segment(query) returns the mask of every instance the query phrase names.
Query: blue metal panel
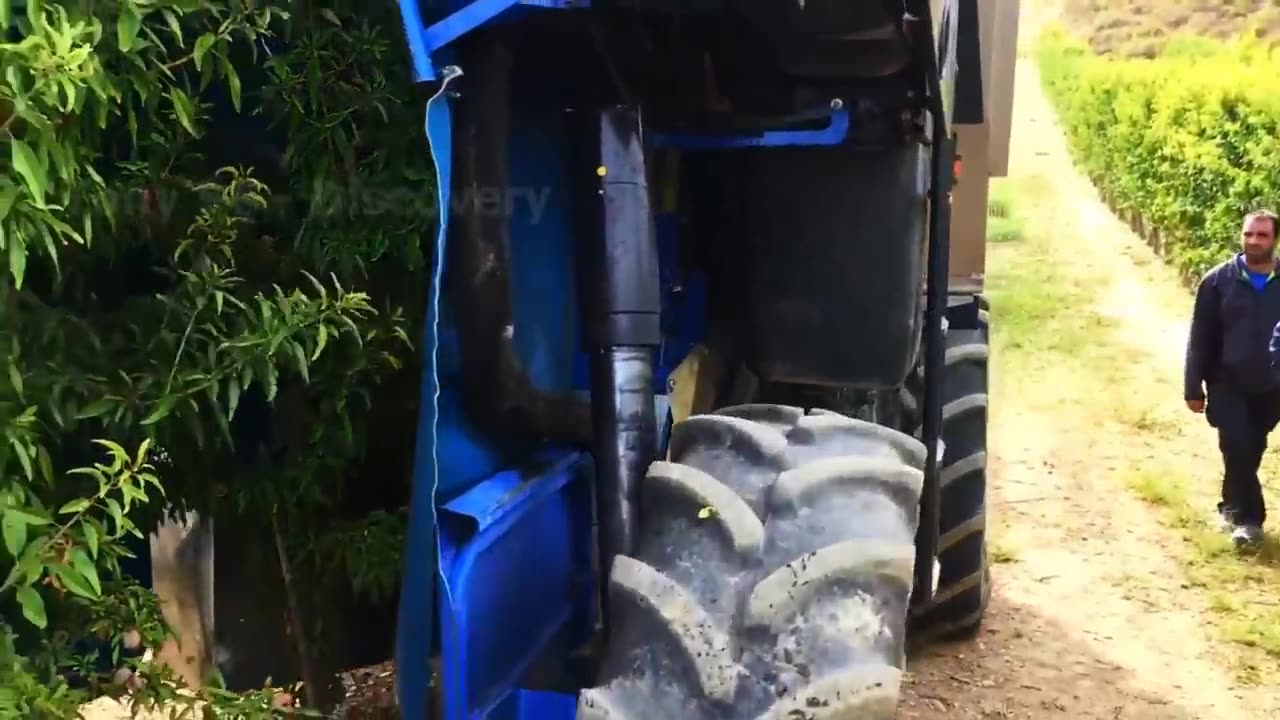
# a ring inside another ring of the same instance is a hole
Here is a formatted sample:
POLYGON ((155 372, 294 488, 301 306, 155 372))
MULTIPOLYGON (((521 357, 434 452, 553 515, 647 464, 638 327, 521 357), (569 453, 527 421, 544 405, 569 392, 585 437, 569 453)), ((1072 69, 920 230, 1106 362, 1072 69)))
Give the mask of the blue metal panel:
POLYGON ((492 717, 491 712, 505 703, 510 711, 514 692, 540 656, 553 647, 553 639, 568 637, 567 645, 555 644, 557 650, 587 641, 591 630, 594 582, 590 573, 592 545, 591 464, 587 454, 574 452, 543 457, 534 476, 518 471, 505 471, 481 483, 441 508, 441 563, 452 595, 441 617, 445 720, 479 720, 492 717))
MULTIPOLYGON (((515 349, 533 386, 548 392, 567 392, 573 388, 573 360, 578 334, 573 255, 575 241, 567 189, 567 131, 559 111, 520 109, 520 121, 512 124, 509 152, 509 188, 480 199, 493 211, 509 215, 510 282, 515 349)), ((526 456, 537 448, 512 447, 506 438, 485 438, 472 427, 464 413, 461 389, 464 360, 458 353, 455 318, 446 306, 440 338, 441 413, 438 444, 439 500, 447 500, 508 465, 512 456, 526 456)))
POLYGON ((577 715, 577 694, 541 692, 518 689, 495 707, 485 720, 573 720, 577 715))
MULTIPOLYGON (((519 696, 518 714, 516 720, 575 720, 577 708, 577 699, 576 695, 553 693, 522 691, 519 696)), ((496 717, 491 720, 502 720, 496 717)))
POLYGON ((514 692, 488 715, 486 720, 575 720, 577 711, 577 694, 532 691, 520 689, 514 692))
POLYGON ((647 141, 656 147, 672 147, 690 150, 709 149, 725 149, 759 147, 800 146, 826 146, 840 144, 847 138, 851 123, 848 109, 842 107, 832 111, 829 124, 826 128, 811 130, 766 131, 733 135, 705 135, 690 133, 652 133, 647 141))
POLYGON ((572 367, 579 336, 575 264, 576 236, 569 189, 568 163, 570 139, 563 112, 557 109, 518 107, 513 110, 520 120, 512 123, 509 157, 509 187, 503 200, 503 211, 510 213, 510 254, 515 346, 534 385, 547 392, 569 392, 573 387, 572 367))

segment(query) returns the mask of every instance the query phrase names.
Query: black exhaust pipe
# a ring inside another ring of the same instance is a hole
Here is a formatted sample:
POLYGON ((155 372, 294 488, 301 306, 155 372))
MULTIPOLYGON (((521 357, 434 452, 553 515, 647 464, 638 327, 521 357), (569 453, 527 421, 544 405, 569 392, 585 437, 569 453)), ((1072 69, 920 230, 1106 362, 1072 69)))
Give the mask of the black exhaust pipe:
POLYGON ((607 588, 614 556, 633 551, 637 529, 640 483, 658 450, 653 381, 653 353, 660 343, 660 294, 658 250, 650 205, 639 112, 630 108, 608 108, 574 118, 586 145, 572 169, 583 181, 577 188, 582 201, 579 294, 592 357, 591 378, 602 605, 607 624, 608 613, 607 588))

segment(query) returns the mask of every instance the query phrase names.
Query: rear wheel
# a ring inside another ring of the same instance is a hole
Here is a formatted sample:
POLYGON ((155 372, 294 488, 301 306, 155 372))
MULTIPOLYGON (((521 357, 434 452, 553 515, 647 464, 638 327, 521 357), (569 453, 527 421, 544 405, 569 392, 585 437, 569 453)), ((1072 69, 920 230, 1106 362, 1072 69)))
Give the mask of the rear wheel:
POLYGON ((775 405, 747 405, 689 418, 672 429, 669 462, 654 462, 643 485, 643 525, 635 555, 615 558, 610 580, 614 634, 604 658, 604 684, 581 693, 577 717, 587 719, 775 720, 876 719, 895 717, 905 659, 905 622, 914 569, 914 542, 925 452, 922 443, 898 431, 833 413, 775 405))
MULTIPOLYGON (((947 334, 947 347, 942 391, 943 415, 942 438, 945 450, 939 473, 941 500, 938 551, 940 570, 936 594, 930 602, 914 610, 910 625, 913 637, 924 642, 972 637, 980 629, 990 597, 992 582, 987 554, 986 527, 988 372, 989 345, 986 330, 950 330, 947 334)), ((922 405, 923 397, 918 381, 904 404, 914 410, 922 405)), ((919 436, 920 415, 917 411, 909 414, 919 436)))

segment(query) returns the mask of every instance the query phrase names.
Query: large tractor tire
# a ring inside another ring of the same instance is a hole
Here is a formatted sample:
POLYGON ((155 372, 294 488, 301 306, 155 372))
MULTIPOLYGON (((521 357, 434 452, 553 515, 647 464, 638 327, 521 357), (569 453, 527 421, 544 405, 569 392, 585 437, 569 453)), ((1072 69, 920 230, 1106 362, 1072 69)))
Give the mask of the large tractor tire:
POLYGON ((773 405, 747 405, 689 418, 672 429, 669 460, 653 463, 643 484, 643 524, 634 555, 615 557, 610 579, 612 633, 603 663, 604 684, 581 693, 577 717, 586 720, 877 720, 895 717, 905 659, 906 616, 913 579, 918 504, 923 482, 924 445, 903 432, 833 413, 773 405))
MULTIPOLYGON (((937 592, 931 601, 914 609, 910 621, 913 643, 964 639, 974 636, 980 629, 990 598, 992 580, 989 567, 986 538, 988 383, 989 344, 986 330, 950 330, 946 336, 947 343, 942 396, 942 438, 945 449, 939 476, 941 499, 938 548, 939 574, 937 592)), ((914 409, 922 405, 922 394, 916 393, 908 403, 914 409)), ((917 410, 913 415, 918 438, 920 417, 917 410)))

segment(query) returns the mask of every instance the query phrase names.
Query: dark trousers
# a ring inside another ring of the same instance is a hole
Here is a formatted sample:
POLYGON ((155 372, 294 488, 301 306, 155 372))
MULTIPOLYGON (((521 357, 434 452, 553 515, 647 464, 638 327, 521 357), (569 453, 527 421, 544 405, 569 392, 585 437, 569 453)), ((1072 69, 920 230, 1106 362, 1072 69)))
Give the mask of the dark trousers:
POLYGON ((1210 424, 1217 429, 1224 466, 1221 499, 1217 509, 1236 523, 1261 526, 1265 520, 1266 508, 1258 473, 1261 460, 1268 444, 1268 435, 1280 422, 1280 391, 1248 393, 1229 385, 1211 385, 1208 393, 1206 415, 1210 424))

